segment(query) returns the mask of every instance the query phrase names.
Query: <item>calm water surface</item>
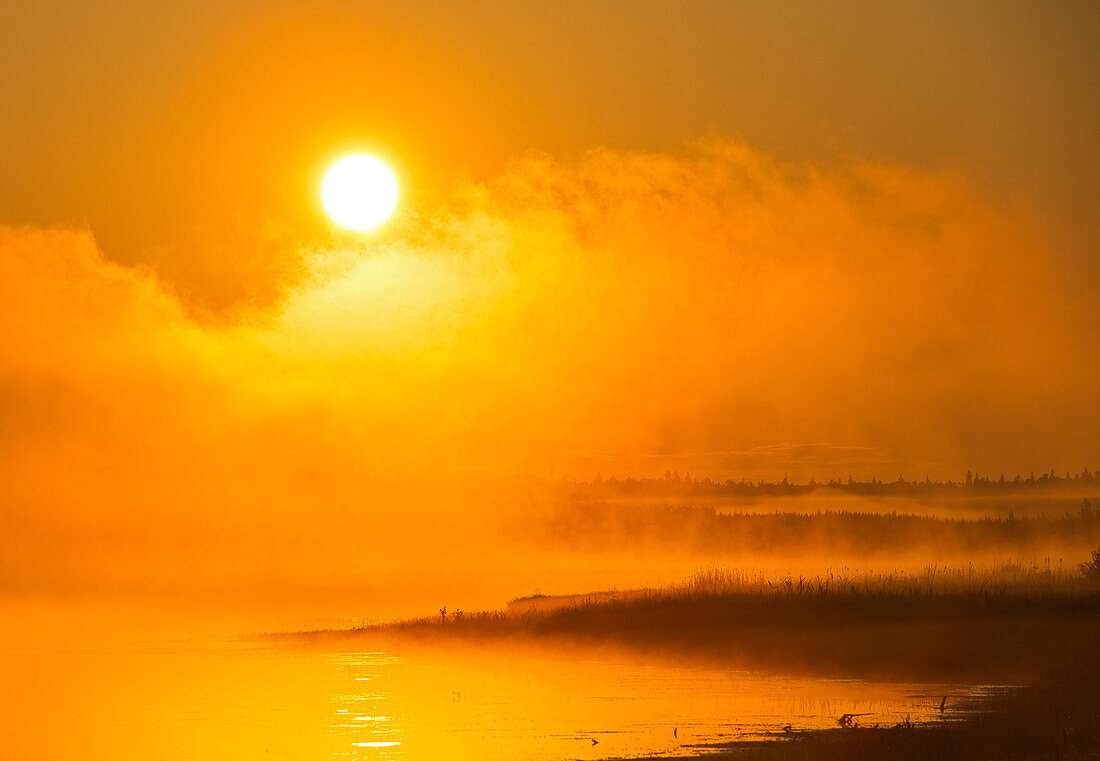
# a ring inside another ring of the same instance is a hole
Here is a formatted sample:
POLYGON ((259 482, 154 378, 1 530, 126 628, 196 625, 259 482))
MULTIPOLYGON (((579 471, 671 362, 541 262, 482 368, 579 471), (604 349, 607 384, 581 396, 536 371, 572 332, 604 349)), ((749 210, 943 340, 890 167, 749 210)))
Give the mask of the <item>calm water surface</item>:
POLYGON ((389 652, 324 652, 285 645, 215 642, 167 645, 6 647, 0 658, 4 689, 0 702, 0 732, 9 758, 121 761, 159 759, 599 759, 645 754, 683 754, 699 744, 763 737, 789 723, 798 728, 831 727, 842 713, 868 713, 866 723, 895 723, 908 714, 914 721, 934 717, 941 696, 973 692, 961 686, 920 686, 789 678, 756 673, 669 666, 614 656, 547 654, 536 658, 485 654, 454 656, 389 652))

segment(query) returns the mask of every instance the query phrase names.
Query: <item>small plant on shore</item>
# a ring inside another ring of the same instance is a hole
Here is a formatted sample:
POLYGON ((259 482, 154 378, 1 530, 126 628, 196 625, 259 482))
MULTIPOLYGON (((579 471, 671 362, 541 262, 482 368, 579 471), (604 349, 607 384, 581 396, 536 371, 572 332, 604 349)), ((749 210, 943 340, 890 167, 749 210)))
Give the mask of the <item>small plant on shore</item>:
POLYGON ((1080 567, 1085 578, 1094 581, 1100 581, 1100 548, 1093 550, 1091 560, 1082 563, 1080 567))

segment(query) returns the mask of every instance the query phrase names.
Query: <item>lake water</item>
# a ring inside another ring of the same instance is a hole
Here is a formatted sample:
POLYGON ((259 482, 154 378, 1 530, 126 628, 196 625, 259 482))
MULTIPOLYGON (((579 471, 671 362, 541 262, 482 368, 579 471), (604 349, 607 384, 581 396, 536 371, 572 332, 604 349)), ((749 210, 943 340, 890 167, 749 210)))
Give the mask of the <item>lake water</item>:
POLYGON ((0 698, 0 731, 8 758, 96 761, 247 759, 588 759, 686 753, 708 743, 767 737, 788 723, 797 728, 832 727, 843 713, 868 713, 861 720, 870 724, 934 718, 943 695, 960 697, 974 691, 964 687, 830 681, 642 662, 623 656, 582 653, 474 653, 443 655, 423 652, 329 652, 292 645, 226 641, 67 646, 56 643, 5 645, 0 657, 4 688, 0 698))

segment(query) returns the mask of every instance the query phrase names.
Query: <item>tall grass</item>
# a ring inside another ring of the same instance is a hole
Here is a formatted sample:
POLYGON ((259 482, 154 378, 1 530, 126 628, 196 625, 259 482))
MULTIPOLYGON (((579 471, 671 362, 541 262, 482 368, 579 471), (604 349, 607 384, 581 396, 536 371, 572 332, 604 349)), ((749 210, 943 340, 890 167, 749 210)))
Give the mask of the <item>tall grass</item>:
POLYGON ((714 565, 699 569, 681 583, 651 592, 654 597, 695 599, 754 595, 829 597, 876 597, 889 596, 918 597, 964 595, 1035 597, 1057 597, 1093 594, 1100 588, 1096 583, 1084 577, 1078 570, 1047 558, 1041 565, 1006 562, 999 565, 955 567, 930 563, 916 573, 897 568, 889 573, 827 569, 821 574, 812 576, 774 575, 757 570, 733 568, 714 565))
POLYGON ((666 587, 514 601, 509 610, 468 614, 460 619, 433 617, 359 630, 341 635, 413 638, 425 641, 491 642, 502 638, 626 648, 652 656, 828 676, 947 681, 1021 682, 1064 660, 1064 653, 1092 647, 1100 624, 1100 587, 1074 570, 1050 562, 1027 566, 1011 563, 987 568, 928 566, 918 572, 859 573, 841 569, 812 576, 770 575, 758 571, 716 566, 702 568, 681 582, 666 587))

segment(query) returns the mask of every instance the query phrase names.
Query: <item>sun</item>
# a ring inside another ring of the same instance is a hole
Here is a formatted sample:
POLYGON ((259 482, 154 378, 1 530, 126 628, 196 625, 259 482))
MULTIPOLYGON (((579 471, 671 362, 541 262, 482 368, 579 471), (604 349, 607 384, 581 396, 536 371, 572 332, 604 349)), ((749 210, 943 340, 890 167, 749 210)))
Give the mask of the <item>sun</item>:
POLYGON ((354 154, 342 158, 335 162, 326 173, 321 186, 321 199, 325 209, 334 222, 343 227, 357 231, 367 231, 378 227, 392 215, 398 203, 399 189, 396 176, 386 163, 375 157, 364 154, 354 154))

